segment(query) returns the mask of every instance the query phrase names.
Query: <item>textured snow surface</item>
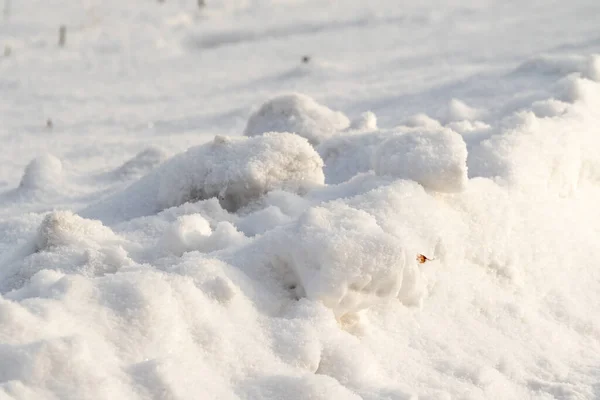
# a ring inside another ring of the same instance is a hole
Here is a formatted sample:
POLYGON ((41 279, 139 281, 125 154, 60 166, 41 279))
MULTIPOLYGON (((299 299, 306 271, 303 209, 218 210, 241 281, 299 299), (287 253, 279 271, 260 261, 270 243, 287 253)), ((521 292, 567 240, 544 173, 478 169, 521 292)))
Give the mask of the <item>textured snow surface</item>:
POLYGON ((456 399, 600 399, 600 155, 600 41, 598 37, 599 2, 586 0, 537 2, 398 1, 232 0, 198 2, 185 0, 53 2, 4 0, 0 26, 0 286, 0 399, 37 399, 291 399, 441 400, 456 399), (65 47, 58 47, 59 25, 68 27, 65 47))
POLYGON ((445 192, 462 191, 467 183, 467 151, 465 143, 460 135, 447 129, 439 132, 410 132, 389 138, 381 143, 373 156, 373 169, 379 175, 390 175, 396 178, 413 180, 430 189, 445 192))
POLYGON ((82 215, 112 222, 117 218, 126 219, 153 214, 161 210, 189 202, 213 198, 218 198, 225 209, 229 211, 235 211, 272 190, 285 189, 292 192, 303 193, 324 183, 323 162, 317 153, 306 140, 294 134, 284 133, 271 133, 255 138, 233 138, 218 136, 211 143, 192 148, 185 152, 174 157, 126 189, 83 210, 82 215))
MULTIPOLYGON (((350 122, 344 114, 333 111, 305 95, 294 93, 273 98, 261 106, 249 119, 244 132, 245 136, 253 136, 268 132, 290 132, 295 133, 307 139, 313 144, 317 144, 349 126, 350 122)), ((360 121, 356 124, 361 125, 360 121)))

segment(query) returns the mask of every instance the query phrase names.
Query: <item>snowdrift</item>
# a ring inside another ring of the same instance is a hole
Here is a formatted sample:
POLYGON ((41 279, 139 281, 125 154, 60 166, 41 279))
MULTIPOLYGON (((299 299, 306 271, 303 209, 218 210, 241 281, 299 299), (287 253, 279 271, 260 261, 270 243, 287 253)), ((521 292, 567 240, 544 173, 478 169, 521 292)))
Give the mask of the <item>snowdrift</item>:
MULTIPOLYGON (((75 213, 63 210, 36 214, 0 224, 10 242, 0 260, 0 393, 10 398, 103 398, 340 399, 554 398, 593 398, 597 393, 595 377, 600 351, 600 327, 594 318, 600 311, 597 274, 600 164, 597 156, 600 96, 598 57, 585 62, 551 61, 521 67, 521 73, 537 68, 552 71, 576 70, 576 74, 559 79, 554 98, 533 102, 529 107, 495 121, 483 110, 454 98, 438 120, 419 114, 394 129, 378 129, 375 114, 365 114, 352 122, 303 95, 276 97, 249 118, 244 137, 220 137, 163 161, 162 151, 146 150, 105 177, 119 183, 145 173, 137 182, 75 213)), ((43 194, 60 187, 65 178, 60 160, 47 155, 28 165, 17 191, 43 194)))
POLYGON ((132 185, 128 189, 82 211, 81 215, 110 222, 153 214, 161 210, 189 202, 217 197, 225 209, 234 211, 272 190, 281 189, 304 194, 308 189, 324 184, 323 161, 305 139, 291 133, 277 133, 251 138, 230 138, 218 136, 211 143, 193 148, 171 159, 132 185))

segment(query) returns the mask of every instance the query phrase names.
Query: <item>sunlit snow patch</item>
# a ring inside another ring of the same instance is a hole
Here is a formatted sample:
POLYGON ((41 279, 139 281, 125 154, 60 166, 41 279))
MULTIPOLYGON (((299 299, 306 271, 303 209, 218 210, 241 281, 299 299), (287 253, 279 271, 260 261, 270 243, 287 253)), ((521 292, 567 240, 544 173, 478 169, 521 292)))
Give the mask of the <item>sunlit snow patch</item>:
POLYGON ((543 192, 548 191, 568 196, 576 191, 582 180, 598 181, 600 177, 600 163, 597 156, 600 141, 596 128, 600 123, 596 110, 600 104, 600 84, 573 74, 558 83, 562 90, 560 96, 564 101, 551 99, 534 103, 532 111, 521 111, 502 120, 503 130, 501 134, 495 135, 473 147, 469 154, 469 166, 472 176, 480 176, 493 178, 507 185, 528 191, 543 192))
POLYGON ((83 216, 99 219, 108 222, 113 222, 156 213, 161 210, 186 203, 217 197, 224 208, 230 211, 236 210, 270 191, 279 189, 301 194, 324 184, 323 162, 317 153, 304 138, 288 133, 268 133, 259 137, 247 138, 242 137, 232 138, 217 136, 212 143, 194 147, 172 158, 125 190, 82 211, 83 216))
MULTIPOLYGON (((253 136, 262 134, 266 132, 292 132, 306 138, 311 144, 315 145, 338 132, 349 127, 350 121, 343 113, 334 111, 318 103, 308 96, 301 94, 289 94, 276 97, 266 102, 249 119, 244 132, 245 136, 253 136)), ((366 124, 371 123, 367 118, 366 124)))
POLYGON ((378 301, 397 297, 403 288, 403 278, 411 263, 417 265, 405 253, 402 243, 381 228, 374 217, 366 212, 337 202, 330 205, 311 208, 292 225, 281 230, 273 231, 272 238, 282 268, 291 268, 298 281, 290 284, 298 296, 320 301, 333 310, 338 317, 367 308, 378 301))
POLYGON ((127 242, 99 221, 85 219, 68 211, 55 211, 47 215, 42 222, 33 241, 16 250, 14 257, 3 266, 1 291, 18 287, 25 281, 44 269, 50 269, 67 273, 75 273, 90 276, 116 272, 120 267, 131 262, 124 247, 127 242))
POLYGON ((463 190, 467 182, 467 150, 466 145, 461 136, 448 129, 431 131, 423 131, 417 130, 394 136, 381 143, 374 156, 374 170, 379 175, 390 175, 400 179, 410 179, 419 183, 428 189, 445 192, 454 192, 463 190))
POLYGON ((63 164, 60 159, 50 154, 45 154, 33 159, 25 168, 19 186, 15 188, 0 194, 0 203, 18 204, 20 202, 33 203, 37 202, 42 203, 51 203, 68 191, 68 185, 65 184, 63 164))

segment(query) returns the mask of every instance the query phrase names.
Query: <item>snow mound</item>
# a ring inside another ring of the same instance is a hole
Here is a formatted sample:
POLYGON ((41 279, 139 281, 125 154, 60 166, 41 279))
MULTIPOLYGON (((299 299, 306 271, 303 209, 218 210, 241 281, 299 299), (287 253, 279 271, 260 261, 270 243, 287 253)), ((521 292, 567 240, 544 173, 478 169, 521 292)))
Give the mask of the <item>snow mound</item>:
POLYGON ((375 114, 371 111, 367 111, 359 116, 359 117, 352 120, 350 125, 348 129, 350 130, 365 131, 373 131, 377 129, 377 118, 375 114))
POLYGON ((159 148, 155 147, 151 147, 144 150, 131 159, 127 161, 122 165, 113 171, 114 176, 120 179, 126 179, 139 176, 149 171, 162 162, 167 158, 165 152, 159 148))
POLYGON ((335 136, 325 141, 316 148, 323 159, 325 165, 324 169, 327 183, 334 184, 344 182, 356 175, 360 173, 370 171, 373 167, 373 160, 375 153, 382 142, 389 138, 392 134, 387 131, 372 132, 335 136))
POLYGON ((600 139, 595 128, 600 122, 596 111, 600 105, 600 84, 593 81, 575 76, 571 76, 560 82, 564 95, 572 104, 552 99, 534 103, 532 111, 522 111, 505 119, 502 132, 489 138, 471 149, 469 156, 469 168, 475 176, 490 177, 514 187, 529 191, 549 191, 563 195, 570 195, 577 190, 582 180, 598 181, 600 177, 600 166, 595 149, 600 146, 600 139))
POLYGON ((62 162, 56 157, 50 154, 46 154, 32 160, 26 167, 19 185, 19 190, 29 191, 33 191, 41 189, 45 189, 59 185, 63 178, 63 171, 62 162))
POLYGON ((324 184, 323 161, 317 153, 305 139, 290 133, 268 133, 264 135, 250 138, 229 138, 217 136, 212 143, 191 148, 186 152, 175 156, 123 191, 82 211, 84 216, 113 222, 153 214, 161 210, 186 203, 213 198, 218 198, 223 208, 229 211, 235 211, 272 190, 282 190, 303 194, 314 188, 324 184))
POLYGON ((304 193, 311 189, 324 183, 323 163, 320 157, 304 139, 291 133, 277 134, 270 133, 260 137, 244 139, 233 139, 217 136, 211 144, 194 148, 174 158, 160 170, 158 201, 162 208, 174 206, 190 201, 218 197, 226 210, 234 211, 272 190, 281 189, 299 193, 304 193))
POLYGON ((39 228, 35 241, 37 251, 41 251, 63 246, 71 246, 88 247, 92 246, 96 243, 107 241, 113 241, 118 242, 119 240, 110 228, 103 226, 100 221, 88 220, 76 215, 69 211, 56 211, 48 214, 44 219, 39 228))
POLYGON ((244 132, 245 136, 254 136, 269 132, 293 132, 307 139, 311 144, 315 145, 338 132, 349 127, 350 121, 343 113, 334 111, 318 103, 306 95, 293 93, 276 97, 266 102, 249 118, 244 132))
POLYGON ((456 192, 464 189, 468 180, 467 171, 467 150, 465 142, 459 134, 447 129, 433 131, 425 131, 417 130, 400 134, 390 138, 380 144, 375 154, 373 163, 374 171, 379 175, 389 175, 401 179, 408 179, 416 181, 428 189, 444 192, 456 192))
POLYGON ((22 256, 12 260, 4 268, 1 290, 13 289, 19 287, 25 282, 44 270, 49 269, 66 273, 74 273, 89 276, 103 275, 116 272, 120 267, 131 263, 125 248, 127 242, 99 221, 85 219, 68 211, 55 211, 46 215, 39 227, 33 242, 25 245, 25 251, 21 250, 22 256))
POLYGON ((402 287, 404 269, 409 261, 401 244, 379 226, 375 218, 368 213, 338 202, 326 206, 313 207, 303 214, 296 223, 285 229, 274 231, 275 241, 281 241, 277 247, 282 253, 278 255, 285 268, 291 268, 298 281, 290 283, 298 295, 313 300, 318 300, 334 311, 335 315, 339 317, 365 309, 378 301, 397 297, 402 287))
POLYGON ((165 231, 162 241, 164 247, 171 253, 180 256, 186 252, 192 251, 209 252, 222 249, 234 245, 244 243, 246 237, 241 233, 230 223, 225 221, 218 223, 215 230, 213 231, 208 221, 201 214, 192 214, 178 217, 176 221, 165 231))

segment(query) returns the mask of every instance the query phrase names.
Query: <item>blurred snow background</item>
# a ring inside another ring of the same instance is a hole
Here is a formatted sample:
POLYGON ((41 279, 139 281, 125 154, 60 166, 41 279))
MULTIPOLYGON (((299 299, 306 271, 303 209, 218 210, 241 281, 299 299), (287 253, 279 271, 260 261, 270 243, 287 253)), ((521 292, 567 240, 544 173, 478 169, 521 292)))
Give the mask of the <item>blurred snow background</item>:
POLYGON ((202 8, 195 0, 46 2, 37 0, 3 0, 0 37, 0 399, 600 399, 600 245, 600 32, 600 3, 593 1, 425 1, 207 0, 202 8), (66 45, 59 46, 59 26, 66 26, 66 45))

